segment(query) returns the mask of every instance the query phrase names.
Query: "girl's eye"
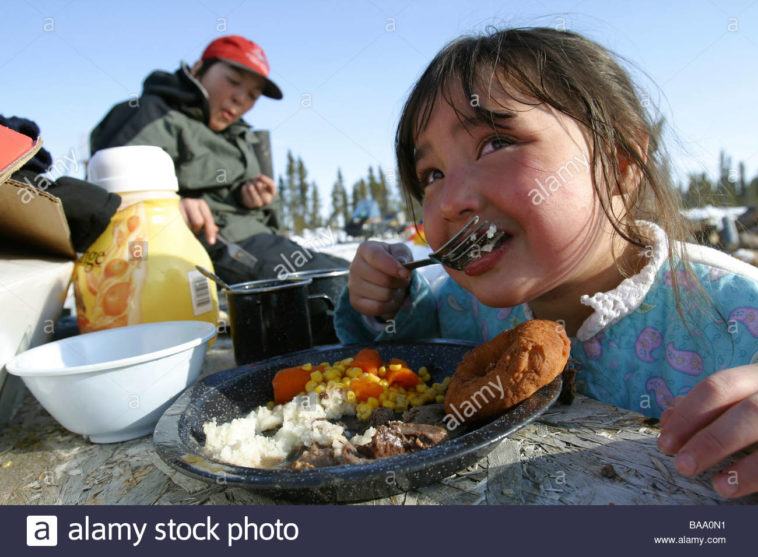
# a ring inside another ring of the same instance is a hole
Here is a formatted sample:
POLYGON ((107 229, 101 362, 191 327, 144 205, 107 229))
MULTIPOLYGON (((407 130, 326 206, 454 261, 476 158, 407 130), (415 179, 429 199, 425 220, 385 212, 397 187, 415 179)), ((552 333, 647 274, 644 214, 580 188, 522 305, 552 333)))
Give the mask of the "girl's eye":
POLYGON ((497 136, 487 140, 484 144, 481 151, 481 155, 485 155, 503 148, 508 146, 514 143, 512 139, 502 136, 497 136))
POLYGON ((444 174, 440 171, 436 169, 430 169, 419 173, 419 181, 423 188, 429 185, 433 182, 442 178, 444 178, 444 174))
POLYGON ((239 85, 239 81, 236 80, 230 77, 227 77, 229 83, 233 86, 235 86, 239 85))

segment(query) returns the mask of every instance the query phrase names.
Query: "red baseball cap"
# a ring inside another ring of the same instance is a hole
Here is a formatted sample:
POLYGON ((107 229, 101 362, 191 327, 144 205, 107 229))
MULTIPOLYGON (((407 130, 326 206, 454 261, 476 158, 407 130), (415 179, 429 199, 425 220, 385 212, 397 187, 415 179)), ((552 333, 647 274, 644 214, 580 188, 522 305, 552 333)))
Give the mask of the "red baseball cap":
POLYGON ((263 49, 257 44, 241 36, 231 35, 218 38, 208 45, 202 55, 201 60, 219 59, 245 70, 261 75, 265 80, 263 95, 275 99, 281 99, 283 95, 279 87, 268 78, 270 67, 263 49))

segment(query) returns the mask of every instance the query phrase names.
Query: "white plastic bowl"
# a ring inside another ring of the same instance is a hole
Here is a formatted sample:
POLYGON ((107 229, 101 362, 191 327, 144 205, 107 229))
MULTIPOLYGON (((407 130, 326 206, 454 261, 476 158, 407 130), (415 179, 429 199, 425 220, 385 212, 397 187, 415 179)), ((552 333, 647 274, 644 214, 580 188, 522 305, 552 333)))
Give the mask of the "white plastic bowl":
POLYGON ((136 438, 151 433, 163 412, 184 389, 195 382, 200 372, 209 341, 216 335, 216 326, 204 321, 173 321, 129 326, 84 334, 49 343, 21 353, 5 364, 7 371, 22 378, 28 388, 46 410, 62 425, 70 431, 83 435, 96 443, 111 443, 136 438))

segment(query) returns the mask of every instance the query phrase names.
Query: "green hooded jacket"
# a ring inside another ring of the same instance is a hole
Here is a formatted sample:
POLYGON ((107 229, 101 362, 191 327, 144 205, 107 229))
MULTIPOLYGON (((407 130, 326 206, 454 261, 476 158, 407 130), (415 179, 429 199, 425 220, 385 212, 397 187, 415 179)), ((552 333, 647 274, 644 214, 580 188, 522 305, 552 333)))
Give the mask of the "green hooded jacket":
POLYGON ((103 148, 130 145, 154 145, 162 148, 173 158, 181 197, 202 197, 208 204, 222 235, 229 241, 238 242, 253 235, 263 233, 276 233, 279 227, 277 218, 278 196, 264 208, 250 209, 241 204, 240 187, 261 172, 261 163, 256 155, 256 149, 262 147, 258 134, 241 118, 221 132, 215 132, 208 127, 209 109, 207 94, 198 81, 191 75, 187 66, 183 64, 174 74, 161 71, 152 72, 144 81, 142 97, 116 104, 90 134, 91 154, 103 148))

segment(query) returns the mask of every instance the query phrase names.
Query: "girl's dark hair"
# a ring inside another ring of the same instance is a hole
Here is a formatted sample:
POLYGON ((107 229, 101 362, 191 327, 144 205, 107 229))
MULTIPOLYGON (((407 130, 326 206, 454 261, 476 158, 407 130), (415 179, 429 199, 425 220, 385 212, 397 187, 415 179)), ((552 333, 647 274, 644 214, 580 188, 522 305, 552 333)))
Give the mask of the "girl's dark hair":
MULTIPOLYGON (((683 253, 676 253, 677 241, 689 238, 688 229, 679 211, 679 196, 665 171, 666 163, 659 151, 660 123, 655 122, 640 98, 630 77, 607 49, 580 35, 548 28, 505 29, 487 35, 463 37, 447 45, 433 60, 417 82, 405 104, 397 129, 395 145, 399 175, 408 203, 423 200, 423 189, 416 174, 414 156, 416 139, 428 123, 437 99, 445 100, 462 118, 464 108, 495 127, 499 114, 474 102, 465 107, 455 106, 462 99, 477 99, 496 88, 497 93, 515 98, 521 102, 549 105, 579 123, 590 148, 592 181, 603 210, 617 233, 628 242, 644 248, 652 241, 638 220, 653 221, 663 228, 669 239, 670 262, 677 259, 686 265, 683 253), (638 183, 636 187, 627 188, 618 161, 626 161, 635 170, 638 183), (619 215, 610 202, 612 195, 620 191, 624 209, 619 215)), ((619 268, 626 276, 637 270, 619 268)))

